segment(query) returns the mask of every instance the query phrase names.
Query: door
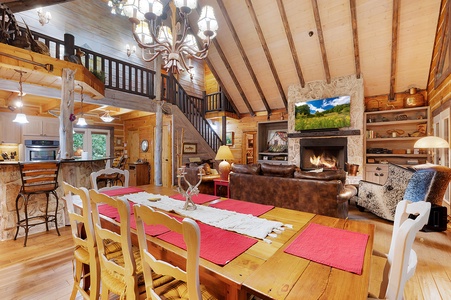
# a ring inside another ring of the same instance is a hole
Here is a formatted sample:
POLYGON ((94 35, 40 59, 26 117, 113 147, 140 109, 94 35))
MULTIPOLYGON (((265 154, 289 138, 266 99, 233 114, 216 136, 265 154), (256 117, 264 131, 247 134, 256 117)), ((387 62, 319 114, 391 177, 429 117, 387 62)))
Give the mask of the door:
POLYGON ((130 163, 136 162, 139 158, 140 145, 139 136, 139 131, 137 130, 131 130, 133 131, 128 131, 127 136, 127 147, 126 147, 128 152, 129 162, 130 163))
MULTIPOLYGON (((434 128, 434 135, 442 138, 449 142, 450 142, 450 108, 447 108, 438 115, 433 118, 434 128)), ((433 149, 433 162, 436 164, 451 167, 450 162, 450 149, 433 149)), ((450 187, 448 184, 448 188, 444 196, 444 201, 449 208, 450 204, 450 187)))
POLYGON ((254 146, 256 141, 256 131, 252 131, 248 132, 243 132, 242 156, 242 164, 255 164, 256 162, 256 147, 254 146))

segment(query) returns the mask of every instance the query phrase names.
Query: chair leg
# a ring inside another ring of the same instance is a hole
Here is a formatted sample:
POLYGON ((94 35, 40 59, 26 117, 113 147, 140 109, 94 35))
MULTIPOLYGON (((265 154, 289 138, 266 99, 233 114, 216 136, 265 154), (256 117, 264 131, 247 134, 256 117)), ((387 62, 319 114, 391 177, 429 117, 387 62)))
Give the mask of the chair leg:
POLYGON ((77 292, 80 286, 82 275, 83 267, 83 263, 75 258, 74 259, 75 268, 74 273, 74 282, 72 292, 70 298, 72 300, 73 300, 76 298, 77 292))
MULTIPOLYGON (((19 194, 16 198, 16 207, 17 221, 16 232, 14 238, 15 241, 17 238, 20 226, 20 215, 19 211, 18 202, 20 197, 24 198, 22 194, 19 194)), ((25 200, 24 201, 25 203, 25 200)))
POLYGON ((55 192, 56 191, 52 191, 53 196, 54 195, 56 202, 55 212, 54 217, 55 226, 58 236, 60 236, 60 233, 58 227, 57 218, 58 208, 59 200, 55 192))
POLYGON ((102 285, 101 290, 101 300, 108 300, 109 298, 109 291, 108 287, 107 287, 104 285, 102 285))
POLYGON ((49 231, 48 223, 49 219, 48 214, 49 198, 49 193, 46 193, 46 204, 45 217, 44 215, 45 221, 46 231, 49 231))

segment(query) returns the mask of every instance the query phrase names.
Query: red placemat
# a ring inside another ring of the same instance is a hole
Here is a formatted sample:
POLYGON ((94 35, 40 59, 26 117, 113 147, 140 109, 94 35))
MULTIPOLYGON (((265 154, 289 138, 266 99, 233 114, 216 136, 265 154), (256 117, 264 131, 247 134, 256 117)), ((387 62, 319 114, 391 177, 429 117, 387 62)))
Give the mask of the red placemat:
POLYGON ((121 195, 129 194, 134 193, 143 192, 145 191, 140 188, 136 187, 122 187, 124 188, 119 188, 110 190, 100 191, 100 193, 107 195, 111 197, 121 195))
POLYGON ((117 209, 107 204, 102 204, 104 205, 99 205, 98 208, 99 214, 101 214, 108 217, 117 220, 115 219, 119 219, 119 214, 117 209))
MULTIPOLYGON (((221 229, 198 222, 201 233, 201 238, 200 257, 219 265, 222 266, 226 264, 241 254, 257 242, 257 240, 249 237, 221 229)), ((157 237, 163 240, 186 250, 186 246, 182 235, 171 231, 160 235, 157 237)))
POLYGON ((285 250, 284 252, 314 261, 326 265, 361 275, 366 247, 369 235, 325 226, 313 223, 311 223, 285 250))
POLYGON ((217 208, 236 212, 246 214, 250 214, 254 216, 259 216, 274 208, 274 206, 255 203, 244 201, 231 199, 227 199, 214 204, 211 204, 208 206, 217 208))
MULTIPOLYGON (((156 236, 164 233, 169 231, 169 230, 166 226, 162 225, 151 225, 145 224, 144 226, 146 234, 152 236, 156 236)), ((136 221, 133 214, 132 216, 131 214, 130 223, 130 227, 134 229, 136 229, 136 221)), ((118 222, 120 221, 119 219, 118 222)))
MULTIPOLYGON (((193 195, 192 199, 195 204, 202 204, 221 198, 218 196, 211 195, 205 194, 199 194, 194 196, 193 195)), ((185 198, 180 194, 176 194, 176 195, 169 196, 174 199, 179 200, 185 201, 185 198)))

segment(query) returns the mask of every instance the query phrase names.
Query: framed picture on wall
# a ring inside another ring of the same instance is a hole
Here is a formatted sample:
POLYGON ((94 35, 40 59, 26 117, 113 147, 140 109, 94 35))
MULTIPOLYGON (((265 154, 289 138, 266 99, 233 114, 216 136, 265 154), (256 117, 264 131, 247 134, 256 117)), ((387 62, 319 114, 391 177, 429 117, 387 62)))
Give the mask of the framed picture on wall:
POLYGON ((234 144, 234 132, 226 132, 226 145, 231 146, 234 144))
POLYGON ((197 154, 197 144, 195 143, 184 143, 183 146, 183 154, 197 154))

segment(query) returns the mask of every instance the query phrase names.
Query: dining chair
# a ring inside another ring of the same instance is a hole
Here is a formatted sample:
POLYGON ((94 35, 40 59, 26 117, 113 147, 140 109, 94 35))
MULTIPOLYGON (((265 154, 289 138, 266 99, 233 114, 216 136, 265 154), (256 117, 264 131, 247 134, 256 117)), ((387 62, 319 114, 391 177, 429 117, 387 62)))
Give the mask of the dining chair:
POLYGON ((123 187, 129 187, 129 170, 123 170, 116 168, 105 168, 107 169, 102 169, 96 172, 92 172, 90 175, 92 189, 97 190, 105 190, 118 188, 123 187), (99 189, 99 183, 103 181, 107 185, 99 189), (118 178, 122 177, 123 175, 124 180, 119 180, 118 178), (122 185, 116 185, 119 181, 122 185))
MULTIPOLYGON (((110 197, 92 189, 89 191, 92 207, 92 214, 95 234, 101 271, 101 299, 107 300, 110 292, 120 296, 121 299, 136 299, 145 293, 145 287, 139 248, 132 246, 130 228, 130 206, 128 201, 110 197), (107 227, 101 221, 98 206, 105 204, 118 210, 120 221, 118 225, 118 233, 107 227)), ((157 286, 167 283, 173 279, 168 276, 162 276, 152 273, 157 286)))
MULTIPOLYGON (((412 202, 407 200, 403 200, 398 203, 396 209, 392 237, 388 254, 383 254, 376 251, 372 252, 376 256, 381 256, 386 258, 386 263, 384 267, 380 289, 377 297, 392 300, 399 300, 403 298, 403 292, 407 281, 414 275, 417 264, 417 254, 412 248, 415 237, 417 233, 428 221, 430 211, 432 203, 423 201, 417 202, 412 202)), ((374 298, 375 294, 370 291, 370 298, 374 298)))
POLYGON ((14 238, 16 241, 19 231, 20 226, 25 229, 24 247, 26 246, 29 230, 31 227, 43 224, 45 224, 47 232, 49 229, 49 223, 54 223, 57 234, 60 236, 60 233, 58 229, 58 208, 59 200, 56 191, 58 187, 58 176, 60 165, 59 161, 48 161, 44 162, 18 163, 20 171, 22 184, 15 202, 17 216, 16 231, 14 238), (39 207, 33 208, 29 210, 28 206, 31 198, 45 193, 46 199, 45 211, 40 212, 41 208, 39 207), (54 213, 49 214, 49 202, 50 194, 54 196, 55 200, 55 206, 54 213), (23 201, 23 212, 21 214, 19 204, 21 198, 23 201), (37 212, 32 213, 33 209, 37 212))
POLYGON ((70 300, 75 299, 78 291, 82 295, 84 299, 98 299, 100 290, 100 266, 99 262, 91 212, 91 205, 87 188, 77 188, 63 181, 62 185, 64 190, 66 204, 69 216, 73 239, 75 244, 74 255, 74 282, 70 300), (79 201, 81 208, 80 210, 75 210, 74 205, 74 201, 79 201), (90 284, 86 287, 81 283, 90 284), (89 273, 84 274, 84 272, 89 269, 89 273), (85 280, 89 278, 89 283, 85 280))
POLYGON ((199 278, 200 229, 196 222, 189 218, 184 218, 181 222, 173 218, 162 212, 158 212, 147 206, 136 204, 134 206, 134 214, 135 218, 144 276, 147 296, 150 299, 217 299, 208 292, 205 286, 200 285, 199 278), (184 270, 177 267, 164 260, 159 260, 150 253, 147 243, 145 228, 146 223, 148 225, 164 225, 172 231, 183 235, 183 238, 187 248, 186 264, 184 270), (163 285, 156 286, 152 277, 152 271, 156 273, 168 275, 174 278, 174 280, 163 285))

